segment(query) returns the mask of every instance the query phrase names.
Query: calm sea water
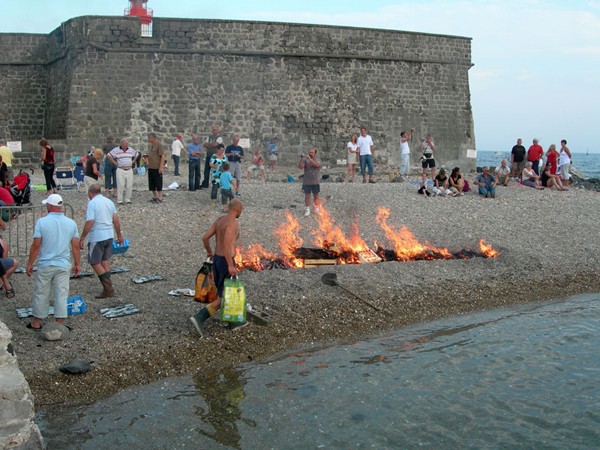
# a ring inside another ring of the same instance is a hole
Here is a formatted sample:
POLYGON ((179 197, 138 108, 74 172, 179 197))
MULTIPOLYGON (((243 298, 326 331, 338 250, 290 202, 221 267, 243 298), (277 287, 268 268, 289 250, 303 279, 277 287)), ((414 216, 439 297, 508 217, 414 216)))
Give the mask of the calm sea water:
POLYGON ((93 405, 61 414, 41 412, 37 418, 50 448, 184 448, 199 449, 242 448, 248 449, 375 448, 506 448, 585 449, 600 448, 600 293, 543 304, 533 304, 451 318, 398 330, 360 342, 339 344, 333 347, 304 349, 218 373, 202 372, 190 378, 172 378, 148 386, 131 388, 93 405))
MULTIPOLYGON (((600 178, 600 153, 573 153, 573 165, 579 170, 586 174, 590 178, 600 178)), ((499 166, 502 159, 506 159, 510 162, 510 150, 505 152, 477 151, 477 166, 499 166)))

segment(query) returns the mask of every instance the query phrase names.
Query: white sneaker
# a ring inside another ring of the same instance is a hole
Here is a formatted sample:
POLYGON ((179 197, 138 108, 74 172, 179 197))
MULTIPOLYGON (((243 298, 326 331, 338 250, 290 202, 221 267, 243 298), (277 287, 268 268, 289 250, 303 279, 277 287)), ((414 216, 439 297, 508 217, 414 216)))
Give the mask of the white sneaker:
POLYGON ((310 216, 310 208, 307 207, 305 211, 305 212, 304 216, 306 217, 310 216))

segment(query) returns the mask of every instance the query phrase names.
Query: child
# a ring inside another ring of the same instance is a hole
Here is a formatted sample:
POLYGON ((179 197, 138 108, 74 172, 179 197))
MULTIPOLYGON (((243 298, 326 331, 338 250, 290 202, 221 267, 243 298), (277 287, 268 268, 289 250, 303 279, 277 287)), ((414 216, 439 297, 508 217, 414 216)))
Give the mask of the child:
POLYGON ((423 171, 422 176, 422 177, 419 183, 419 186, 418 193, 423 195, 427 195, 429 197, 432 195, 430 191, 428 191, 427 186, 427 182, 428 178, 427 174, 423 171))
POLYGON ((232 186, 231 182, 233 177, 230 171, 230 167, 229 163, 224 163, 221 167, 220 181, 221 191, 221 200, 223 207, 223 212, 227 212, 228 210, 227 206, 229 201, 233 200, 232 186))
POLYGON ((253 164, 248 167, 248 178, 251 179, 253 178, 253 172, 258 170, 258 179, 263 182, 265 181, 265 173, 264 160, 262 155, 259 149, 256 149, 254 153, 253 160, 253 164))
POLYGON ((441 168, 439 173, 434 180, 434 186, 433 190, 436 196, 444 195, 445 197, 453 193, 448 189, 448 179, 446 175, 445 169, 441 168))

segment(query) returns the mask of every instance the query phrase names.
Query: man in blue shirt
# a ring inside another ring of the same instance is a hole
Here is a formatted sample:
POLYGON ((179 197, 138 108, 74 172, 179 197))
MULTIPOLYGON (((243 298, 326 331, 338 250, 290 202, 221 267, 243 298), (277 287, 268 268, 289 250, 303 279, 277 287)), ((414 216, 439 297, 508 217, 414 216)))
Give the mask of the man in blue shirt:
POLYGON ((35 225, 32 244, 26 269, 27 276, 31 277, 33 272, 33 265, 37 258, 37 267, 32 304, 33 320, 27 327, 37 331, 42 329, 42 320, 48 317, 49 311, 50 296, 54 292, 54 315, 56 322, 61 323, 67 318, 67 300, 69 292, 69 279, 71 268, 70 250, 72 250, 74 261, 72 271, 74 276, 78 276, 81 270, 80 265, 80 251, 79 236, 76 223, 71 219, 67 218, 62 212, 63 200, 59 194, 53 194, 41 202, 46 205, 48 214, 37 221, 35 225))
POLYGON ((230 167, 232 177, 236 179, 235 185, 236 195, 240 196, 239 189, 242 175, 241 162, 244 156, 244 152, 243 148, 239 144, 240 138, 237 134, 233 138, 233 144, 229 145, 225 150, 225 154, 227 157, 230 167))
POLYGON ((189 191, 194 191, 202 189, 200 182, 200 170, 201 159, 205 152, 199 142, 198 136, 194 134, 192 139, 192 143, 188 144, 189 170, 189 191))
POLYGON ((85 225, 80 240, 80 247, 83 251, 85 238, 89 233, 88 246, 88 262, 94 270, 98 277, 103 287, 103 292, 94 298, 104 298, 113 297, 115 293, 111 278, 111 272, 109 260, 112 255, 112 246, 114 237, 113 226, 116 231, 119 244, 123 244, 124 240, 121 234, 120 223, 116 212, 116 208, 113 202, 101 194, 101 190, 99 184, 92 184, 88 190, 88 194, 89 202, 87 208, 85 225))

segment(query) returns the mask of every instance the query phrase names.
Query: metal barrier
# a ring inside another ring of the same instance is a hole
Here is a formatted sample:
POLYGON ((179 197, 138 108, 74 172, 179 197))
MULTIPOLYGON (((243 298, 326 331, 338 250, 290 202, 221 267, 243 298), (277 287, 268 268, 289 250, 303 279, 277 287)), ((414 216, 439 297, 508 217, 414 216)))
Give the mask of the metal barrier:
MULTIPOLYGON (((1 206, 0 208, 2 218, 6 224, 6 230, 0 233, 9 246, 9 253, 10 257, 27 258, 33 238, 34 229, 36 221, 47 214, 47 205, 1 206)), ((74 218, 74 211, 72 205, 64 204, 63 211, 67 217, 74 218)))

